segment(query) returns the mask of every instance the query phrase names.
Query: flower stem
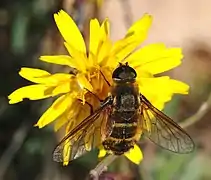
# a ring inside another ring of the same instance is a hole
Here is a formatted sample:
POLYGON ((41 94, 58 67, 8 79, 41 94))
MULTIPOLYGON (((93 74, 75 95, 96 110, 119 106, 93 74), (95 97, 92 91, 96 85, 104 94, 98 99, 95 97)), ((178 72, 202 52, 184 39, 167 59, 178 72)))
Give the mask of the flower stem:
POLYGON ((107 156, 103 159, 103 160, 99 162, 97 166, 92 170, 90 171, 90 175, 91 179, 96 180, 98 180, 100 175, 105 171, 107 171, 108 164, 109 166, 118 156, 111 154, 107 156))
POLYGON ((211 106, 211 91, 206 101, 202 103, 202 104, 196 113, 190 117, 181 122, 180 125, 182 128, 186 128, 190 126, 200 120, 201 120, 204 115, 210 110, 211 106))

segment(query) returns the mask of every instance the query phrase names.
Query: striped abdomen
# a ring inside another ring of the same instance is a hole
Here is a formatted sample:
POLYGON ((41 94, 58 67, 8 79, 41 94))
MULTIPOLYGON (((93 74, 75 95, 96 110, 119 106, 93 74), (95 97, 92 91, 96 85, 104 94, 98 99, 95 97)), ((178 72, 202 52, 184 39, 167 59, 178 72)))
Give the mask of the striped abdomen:
POLYGON ((113 126, 112 131, 109 137, 107 137, 105 141, 103 143, 105 149, 108 150, 112 151, 114 154, 119 155, 120 155, 126 152, 131 148, 134 146, 135 141, 135 137, 137 130, 137 111, 126 111, 122 112, 118 111, 114 111, 110 117, 109 121, 113 121, 113 126))

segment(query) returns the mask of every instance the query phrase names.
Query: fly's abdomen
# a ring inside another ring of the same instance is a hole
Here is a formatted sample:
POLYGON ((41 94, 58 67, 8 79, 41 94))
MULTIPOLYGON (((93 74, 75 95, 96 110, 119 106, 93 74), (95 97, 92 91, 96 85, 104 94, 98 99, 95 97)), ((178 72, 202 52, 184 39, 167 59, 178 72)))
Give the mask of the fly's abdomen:
POLYGON ((108 150, 112 151, 114 154, 119 155, 120 155, 126 152, 135 145, 135 137, 137 130, 137 115, 136 111, 132 111, 134 112, 129 112, 128 111, 127 116, 122 116, 122 115, 127 112, 121 112, 121 117, 120 114, 119 116, 120 112, 116 112, 111 116, 110 120, 113 121, 114 121, 113 126, 112 132, 110 135, 103 143, 105 149, 108 150))
POLYGON ((133 138, 136 133, 137 125, 137 123, 133 122, 135 123, 115 123, 113 127, 113 130, 110 136, 111 137, 117 139, 123 139, 127 140, 133 138))

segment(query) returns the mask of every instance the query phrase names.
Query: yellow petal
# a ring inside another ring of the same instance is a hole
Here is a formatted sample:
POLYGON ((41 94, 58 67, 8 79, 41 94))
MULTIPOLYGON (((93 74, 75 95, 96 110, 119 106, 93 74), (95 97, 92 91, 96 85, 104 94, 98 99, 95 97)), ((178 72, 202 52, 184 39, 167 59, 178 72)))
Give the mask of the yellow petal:
POLYGON ((64 125, 69 122, 69 124, 68 125, 70 130, 72 130, 72 128, 76 126, 77 123, 79 123, 78 114, 80 110, 80 113, 82 109, 81 106, 81 102, 80 102, 76 99, 75 99, 72 104, 67 110, 66 108, 66 112, 65 112, 59 117, 57 119, 54 125, 54 130, 57 131, 64 125))
POLYGON ((100 25, 97 19, 94 19, 90 21, 90 33, 89 48, 89 57, 92 57, 92 55, 95 56, 97 52, 97 50, 99 43, 99 39, 100 33, 99 35, 100 29, 100 25))
POLYGON ((60 85, 56 86, 52 92, 52 95, 55 96, 59 94, 66 93, 70 92, 72 88, 71 89, 72 85, 73 82, 69 81, 69 83, 67 80, 67 82, 59 84, 60 85))
POLYGON ((59 14, 54 14, 54 18, 58 28, 64 39, 68 44, 72 46, 79 51, 84 54, 86 54, 86 48, 85 43, 83 37, 80 32, 77 26, 73 20, 67 13, 62 10, 61 10, 57 13, 59 14))
POLYGON ((24 67, 22 68, 21 69, 19 73, 21 76, 27 79, 29 79, 26 77, 35 77, 33 78, 40 77, 45 77, 51 75, 49 72, 39 69, 31 68, 24 67))
POLYGON ((100 40, 103 41, 104 41, 109 37, 110 33, 110 25, 107 17, 103 22, 100 28, 100 40))
POLYGON ((77 74, 77 79, 79 84, 82 89, 86 88, 87 89, 92 92, 93 90, 93 88, 91 84, 85 76, 84 74, 80 73, 81 74, 77 74))
POLYGON ((156 74, 164 72, 176 67, 181 64, 181 61, 183 57, 182 53, 180 48, 167 48, 162 44, 151 44, 153 45, 148 45, 132 54, 127 60, 132 67, 136 68, 137 71, 146 71, 152 74, 156 74))
POLYGON ((112 54, 116 56, 119 60, 120 61, 124 60, 124 58, 125 58, 147 38, 148 31, 150 27, 152 22, 152 18, 150 15, 146 14, 143 17, 137 21, 131 26, 127 32, 126 37, 116 42, 113 47, 112 50, 112 54))
POLYGON ((64 82, 69 82, 71 81, 71 77, 73 77, 73 75, 69 74, 62 73, 58 73, 51 75, 52 74, 44 75, 40 74, 35 74, 35 71, 37 71, 37 69, 29 68, 22 68, 20 72, 19 71, 20 76, 21 76, 26 79, 32 82, 36 83, 45 84, 51 86, 55 86, 64 82))
POLYGON ((62 65, 66 65, 73 68, 77 68, 77 64, 78 65, 75 59, 71 58, 70 56, 64 55, 58 55, 54 56, 42 56, 41 55, 40 60, 50 63, 52 63, 62 65))
POLYGON ((26 86, 18 89, 16 90, 7 97, 10 99, 9 104, 12 104, 17 103, 23 101, 24 97, 25 98, 32 100, 35 100, 47 98, 51 96, 52 96, 52 87, 51 87, 44 85, 29 85, 31 86, 26 86))
POLYGON ((132 66, 134 67, 143 65, 152 61, 157 58, 159 54, 161 54, 165 51, 166 47, 163 43, 159 43, 155 44, 150 44, 145 46, 138 50, 133 53, 126 59, 122 62, 127 62, 132 66))
POLYGON ((64 113, 65 115, 62 116, 57 119, 54 125, 54 131, 56 132, 67 123, 68 123, 69 120, 67 119, 66 114, 66 113, 64 113))
POLYGON ((106 57, 100 62, 100 66, 103 67, 110 67, 108 68, 112 69, 112 73, 114 69, 116 69, 119 64, 119 62, 121 62, 117 57, 112 55, 113 56, 106 57))
POLYGON ((150 26, 151 28, 152 21, 153 19, 151 15, 147 14, 146 13, 143 17, 138 20, 131 26, 127 32, 126 37, 133 36, 133 35, 137 35, 137 38, 141 38, 139 39, 143 41, 147 36, 150 26))
POLYGON ((73 79, 71 78, 75 76, 71 74, 61 73, 57 73, 55 74, 54 74, 50 76, 43 78, 36 78, 37 82, 37 83, 41 83, 50 85, 52 86, 57 85, 63 83, 69 82, 73 79))
POLYGON ((110 54, 112 47, 112 43, 110 39, 107 39, 102 42, 100 48, 99 46, 99 50, 97 60, 98 63, 101 67, 106 66, 110 66, 111 64, 111 67, 115 66, 117 63, 114 62, 116 61, 117 62, 117 58, 113 56, 113 54, 110 55, 110 54), (114 61, 112 60, 116 60, 114 61))
MULTIPOLYGON (((189 85, 186 84, 186 83, 176 80, 172 79, 169 81, 169 85, 174 93, 184 94, 188 94, 189 92, 189 87, 190 89, 189 85)), ((166 86, 168 86, 167 84, 166 86)))
POLYGON ((68 165, 70 160, 71 146, 70 141, 66 140, 63 151, 63 166, 67 166, 68 165))
POLYGON ((140 93, 141 93, 156 107, 161 110, 164 106, 164 103, 170 101, 172 97, 175 93, 183 94, 187 94, 189 89, 189 86, 186 84, 182 82, 175 80, 171 79, 167 76, 162 76, 164 77, 150 78, 141 78, 137 79, 138 85, 139 83, 140 93))
POLYGON ((85 147, 86 151, 91 151, 92 150, 93 138, 93 132, 87 132, 87 134, 85 136, 84 140, 86 143, 85 142, 85 147))
POLYGON ((81 53, 75 48, 69 44, 65 42, 64 43, 64 44, 66 48, 73 58, 72 59, 72 67, 73 67, 80 71, 84 72, 86 71, 86 67, 89 65, 87 65, 88 63, 86 55, 81 53))
POLYGON ((140 44, 139 41, 133 39, 129 37, 127 37, 125 38, 120 40, 115 42, 115 43, 112 48, 111 52, 111 56, 115 56, 118 60, 120 62, 125 58, 140 44))
POLYGON ((65 94, 67 95, 63 95, 56 100, 51 106, 41 117, 36 125, 37 126, 40 128, 41 128, 47 125, 52 122, 65 112, 71 105, 73 101, 74 98, 72 94, 65 94))
POLYGON ((152 120, 154 117, 152 113, 150 112, 152 111, 146 110, 148 111, 143 111, 143 115, 145 118, 144 119, 145 123, 143 123, 143 129, 146 129, 147 131, 147 132, 151 133, 152 127, 152 120))
POLYGON ((102 158, 103 157, 107 154, 106 150, 102 147, 99 148, 98 158, 102 158))
POLYGON ((95 54, 97 58, 96 59, 99 65, 100 63, 101 65, 101 61, 105 59, 107 57, 108 57, 111 50, 112 44, 111 40, 109 39, 110 29, 110 25, 108 19, 105 19, 100 28, 99 33, 98 31, 99 37, 98 44, 95 54))
MULTIPOLYGON (((63 165, 65 166, 69 164, 71 152, 71 141, 70 143, 69 139, 67 139, 64 144, 66 145, 64 145, 63 154, 63 165)), ((66 126, 65 135, 65 136, 70 132, 71 122, 66 126)))
POLYGON ((124 154, 129 160, 138 165, 142 161, 143 157, 142 151, 140 149, 137 145, 134 145, 134 148, 132 148, 127 152, 124 154))

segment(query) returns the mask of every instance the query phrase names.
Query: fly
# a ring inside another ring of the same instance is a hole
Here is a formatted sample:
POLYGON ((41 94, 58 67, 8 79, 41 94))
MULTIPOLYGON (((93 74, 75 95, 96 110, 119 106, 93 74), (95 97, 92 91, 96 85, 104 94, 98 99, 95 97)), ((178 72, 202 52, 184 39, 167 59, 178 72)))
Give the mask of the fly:
MULTIPOLYGON (((67 143, 71 146, 70 159, 71 160, 82 155, 86 152, 86 145, 88 141, 92 141, 91 149, 92 149, 102 144, 105 150, 116 155, 121 155, 133 148, 139 141, 142 134, 149 138, 153 142, 163 148, 176 153, 190 153, 194 148, 194 143, 190 136, 175 122, 169 117, 152 105, 145 96, 141 94, 136 81, 137 74, 135 70, 127 64, 121 64, 114 70, 112 75, 113 83, 110 89, 110 95, 102 102, 100 107, 92 113, 66 135, 56 147, 53 154, 53 159, 58 162, 63 162, 65 158, 63 152, 64 148, 67 143), (100 133, 100 139, 96 140, 96 132, 100 133), (86 142, 85 137, 89 132, 90 138, 86 142)), ((108 85, 111 84, 107 81, 108 85)))

